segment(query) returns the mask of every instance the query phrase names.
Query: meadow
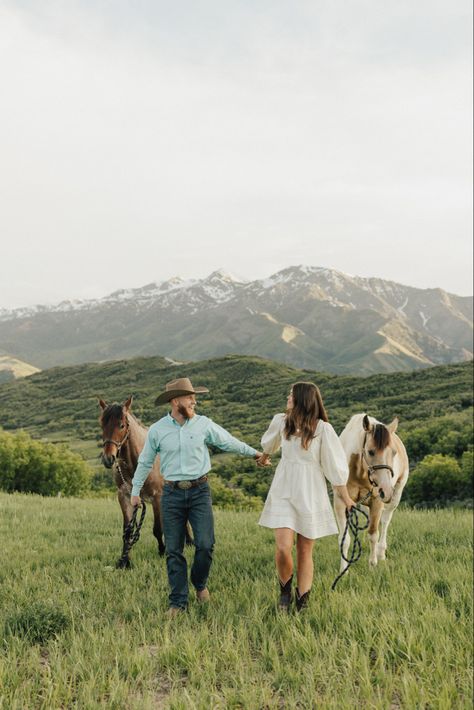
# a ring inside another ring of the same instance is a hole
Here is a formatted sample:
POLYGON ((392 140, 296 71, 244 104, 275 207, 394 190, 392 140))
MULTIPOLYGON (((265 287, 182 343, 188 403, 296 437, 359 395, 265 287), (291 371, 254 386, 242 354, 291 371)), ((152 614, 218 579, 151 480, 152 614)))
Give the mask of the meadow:
POLYGON ((258 512, 215 510, 217 546, 209 586, 212 597, 210 605, 201 608, 192 597, 187 613, 174 621, 166 621, 167 587, 164 559, 158 558, 151 530, 151 514, 147 515, 141 539, 133 551, 134 568, 130 571, 115 571, 114 564, 119 552, 121 516, 115 500, 0 494, 0 533, 2 537, 2 564, 0 570, 0 626, 3 637, 0 656, 0 709, 45 708, 232 708, 329 708, 431 709, 472 708, 472 515, 464 510, 398 510, 390 531, 388 560, 373 571, 368 569, 366 538, 363 557, 332 593, 329 588, 338 570, 337 540, 335 536, 319 540, 315 547, 315 579, 310 606, 304 615, 280 616, 277 612, 272 532, 257 526, 258 512))

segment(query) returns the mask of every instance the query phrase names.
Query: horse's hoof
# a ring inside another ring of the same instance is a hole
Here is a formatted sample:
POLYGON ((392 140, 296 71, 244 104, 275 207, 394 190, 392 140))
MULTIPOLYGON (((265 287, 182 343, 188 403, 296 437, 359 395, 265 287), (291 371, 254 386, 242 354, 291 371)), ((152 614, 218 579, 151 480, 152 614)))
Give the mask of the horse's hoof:
POLYGON ((162 548, 158 548, 158 553, 160 557, 163 557, 165 554, 166 548, 164 547, 162 548))
POLYGON ((194 546, 194 540, 191 538, 187 539, 186 540, 186 546, 194 546))
POLYGON ((132 562, 128 559, 124 560, 120 558, 116 563, 116 569, 130 569, 133 567, 132 562))
POLYGON ((378 562, 376 558, 375 560, 370 559, 369 562, 369 568, 371 569, 375 569, 375 566, 376 568, 378 562))

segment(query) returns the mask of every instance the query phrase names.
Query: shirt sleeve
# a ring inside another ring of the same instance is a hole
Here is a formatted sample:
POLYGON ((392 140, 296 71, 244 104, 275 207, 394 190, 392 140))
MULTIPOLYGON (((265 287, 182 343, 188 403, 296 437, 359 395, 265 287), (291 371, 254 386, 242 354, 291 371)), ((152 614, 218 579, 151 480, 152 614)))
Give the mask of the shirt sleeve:
POLYGON ((136 496, 140 495, 141 490, 146 479, 154 463, 156 457, 159 451, 159 444, 157 435, 151 428, 148 432, 144 446, 140 454, 132 482, 132 490, 131 495, 136 496))
POLYGON ((222 427, 209 419, 205 439, 205 444, 210 444, 224 451, 239 454, 246 456, 255 456, 257 451, 243 442, 234 437, 222 427))
POLYGON ((280 413, 274 416, 267 430, 263 435, 261 441, 263 452, 268 454, 272 454, 277 452, 281 445, 282 428, 285 415, 280 413))
POLYGON ((337 486, 346 484, 348 479, 349 473, 348 465, 346 455, 342 445, 334 429, 331 424, 327 422, 323 422, 323 427, 320 453, 322 470, 325 476, 331 484, 337 486))

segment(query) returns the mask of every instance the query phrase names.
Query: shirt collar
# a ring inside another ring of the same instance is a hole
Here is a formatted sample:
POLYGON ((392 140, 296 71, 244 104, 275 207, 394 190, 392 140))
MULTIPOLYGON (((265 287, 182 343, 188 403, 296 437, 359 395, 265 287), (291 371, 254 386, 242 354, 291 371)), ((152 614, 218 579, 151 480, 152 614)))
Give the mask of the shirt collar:
POLYGON ((184 424, 183 425, 179 424, 179 422, 172 417, 170 412, 167 413, 167 418, 169 422, 178 427, 189 426, 200 418, 200 415, 196 414, 194 416, 191 420, 185 420, 184 424))

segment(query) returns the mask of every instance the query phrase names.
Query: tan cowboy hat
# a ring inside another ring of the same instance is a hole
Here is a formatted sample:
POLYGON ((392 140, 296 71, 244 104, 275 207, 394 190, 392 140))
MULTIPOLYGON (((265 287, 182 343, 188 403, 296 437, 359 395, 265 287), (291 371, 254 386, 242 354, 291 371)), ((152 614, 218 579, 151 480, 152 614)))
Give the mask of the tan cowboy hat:
POLYGON ((165 391, 159 394, 155 401, 156 405, 169 402, 173 398, 191 394, 207 393, 209 390, 203 387, 198 387, 194 388, 189 378, 180 378, 167 383, 165 387, 165 391))

